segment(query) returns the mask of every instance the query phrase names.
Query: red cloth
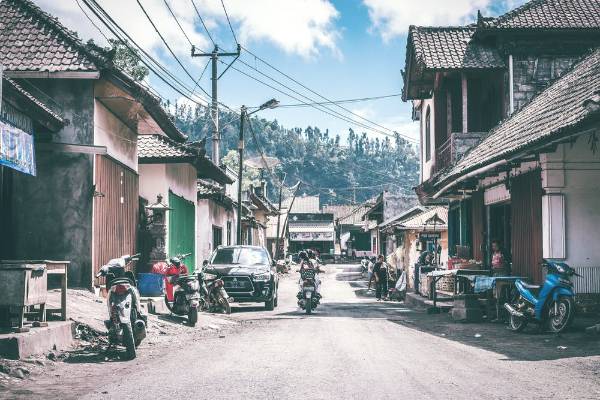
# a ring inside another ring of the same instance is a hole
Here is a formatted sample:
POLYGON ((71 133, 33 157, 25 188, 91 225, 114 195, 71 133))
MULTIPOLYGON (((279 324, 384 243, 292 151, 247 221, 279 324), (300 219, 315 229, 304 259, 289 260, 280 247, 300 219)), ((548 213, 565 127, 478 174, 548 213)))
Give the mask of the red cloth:
POLYGON ((168 302, 174 301, 174 284, 169 282, 168 277, 172 276, 183 275, 188 275, 188 270, 185 264, 181 263, 179 267, 178 267, 173 264, 168 265, 168 267, 165 271, 164 276, 165 274, 165 288, 168 302))

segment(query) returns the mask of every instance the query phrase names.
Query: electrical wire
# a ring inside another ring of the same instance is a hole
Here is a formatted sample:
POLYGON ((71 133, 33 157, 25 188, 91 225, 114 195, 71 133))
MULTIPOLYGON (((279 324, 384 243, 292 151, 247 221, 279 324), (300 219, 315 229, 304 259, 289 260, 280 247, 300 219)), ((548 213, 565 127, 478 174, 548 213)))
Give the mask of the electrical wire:
MULTIPOLYGON (((263 63, 308 91, 328 102, 333 102, 332 100, 318 93, 312 89, 308 87, 289 75, 279 69, 263 59, 243 46, 241 46, 242 49, 263 63)), ((359 118, 380 128, 390 132, 393 134, 396 134, 396 132, 382 125, 368 119, 356 113, 349 109, 338 104, 334 103, 334 105, 343 110, 359 118)), ((406 135, 401 134, 399 135, 403 136, 408 140, 415 140, 406 135)))
POLYGON ((210 33, 194 1, 195 0, 190 0, 201 22, 201 23, 205 30, 210 40, 213 44, 213 45, 216 49, 217 46, 210 33))
MULTIPOLYGON (((305 107, 315 105, 322 105, 345 104, 369 101, 390 98, 399 97, 403 94, 399 93, 396 94, 378 96, 358 98, 338 100, 332 101, 307 103, 283 104, 279 104, 277 108, 305 107)), ((251 108, 257 108, 256 106, 251 108)))
POLYGON ((110 44, 110 40, 109 39, 99 27, 92 19, 84 9, 81 5, 79 0, 76 0, 77 5, 85 16, 90 22, 98 31, 104 38, 107 42, 109 44, 110 44))
POLYGON ((233 28, 228 14, 224 3, 224 0, 221 0, 221 2, 226 18, 230 29, 233 37, 236 44, 237 45, 239 44, 237 40, 237 38, 233 28))
POLYGON ((167 2, 167 0, 163 0, 165 5, 174 19, 179 28, 187 40, 191 48, 192 47, 194 46, 192 42, 179 22, 171 8, 167 2))

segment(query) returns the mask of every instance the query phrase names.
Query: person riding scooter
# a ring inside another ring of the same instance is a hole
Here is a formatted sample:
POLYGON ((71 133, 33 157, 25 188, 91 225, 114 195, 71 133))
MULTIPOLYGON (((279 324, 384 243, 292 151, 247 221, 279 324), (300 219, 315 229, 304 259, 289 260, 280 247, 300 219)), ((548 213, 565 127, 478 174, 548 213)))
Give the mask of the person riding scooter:
MULTIPOLYGON (((304 269, 312 269, 316 271, 315 280, 315 287, 316 293, 319 299, 322 297, 320 293, 320 284, 321 282, 317 274, 324 271, 320 269, 320 265, 316 258, 314 254, 311 250, 307 251, 302 251, 299 253, 300 265, 300 272, 304 269), (312 252, 312 258, 310 257, 312 252)), ((302 284, 301 280, 299 284, 302 284)))

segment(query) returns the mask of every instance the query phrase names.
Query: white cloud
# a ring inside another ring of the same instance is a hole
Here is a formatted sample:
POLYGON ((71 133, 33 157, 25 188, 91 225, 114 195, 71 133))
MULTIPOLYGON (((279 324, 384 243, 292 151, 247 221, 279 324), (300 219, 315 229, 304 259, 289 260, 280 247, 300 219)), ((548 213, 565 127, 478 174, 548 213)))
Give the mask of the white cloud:
POLYGON ((524 2, 522 0, 506 0, 496 1, 494 5, 492 0, 421 0, 417 1, 411 0, 362 0, 368 9, 369 15, 372 25, 372 31, 379 33, 384 40, 389 40, 396 36, 404 35, 408 30, 409 25, 432 26, 448 26, 475 22, 477 11, 481 10, 485 15, 489 15, 489 10, 493 7, 503 6, 506 10, 524 2))
MULTIPOLYGON (((334 24, 339 14, 329 0, 225 0, 227 9, 239 39, 244 44, 251 41, 268 41, 288 53, 310 58, 317 56, 322 48, 338 54, 337 43, 340 36, 334 24)), ((157 56, 169 59, 168 51, 146 18, 135 0, 98 0, 99 4, 145 49, 157 56)), ((164 4, 164 0, 141 0, 142 4, 176 54, 189 61, 190 46, 164 4)), ((69 28, 77 31, 84 40, 92 38, 99 43, 106 42, 84 15, 74 1, 35 0, 41 8, 58 17, 69 28)), ((199 49, 212 50, 212 44, 206 34, 190 1, 176 0, 167 0, 186 33, 199 49)), ((231 46, 232 41, 220 1, 214 0, 194 0, 215 41, 225 47, 231 46), (220 31, 224 34, 222 38, 217 36, 220 31)), ((108 31, 102 24, 96 22, 107 35, 108 31)), ((87 13, 93 17, 90 11, 81 3, 87 13)))

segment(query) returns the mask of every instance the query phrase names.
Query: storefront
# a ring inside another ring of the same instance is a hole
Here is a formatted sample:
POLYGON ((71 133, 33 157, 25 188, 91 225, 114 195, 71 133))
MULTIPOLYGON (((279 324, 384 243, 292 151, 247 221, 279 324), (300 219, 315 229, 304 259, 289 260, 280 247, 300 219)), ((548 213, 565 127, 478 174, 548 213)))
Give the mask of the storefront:
POLYGON ((311 249, 316 250, 322 255, 334 255, 335 233, 333 219, 333 214, 318 214, 290 214, 288 233, 289 243, 289 252, 294 253, 306 249, 311 249))

